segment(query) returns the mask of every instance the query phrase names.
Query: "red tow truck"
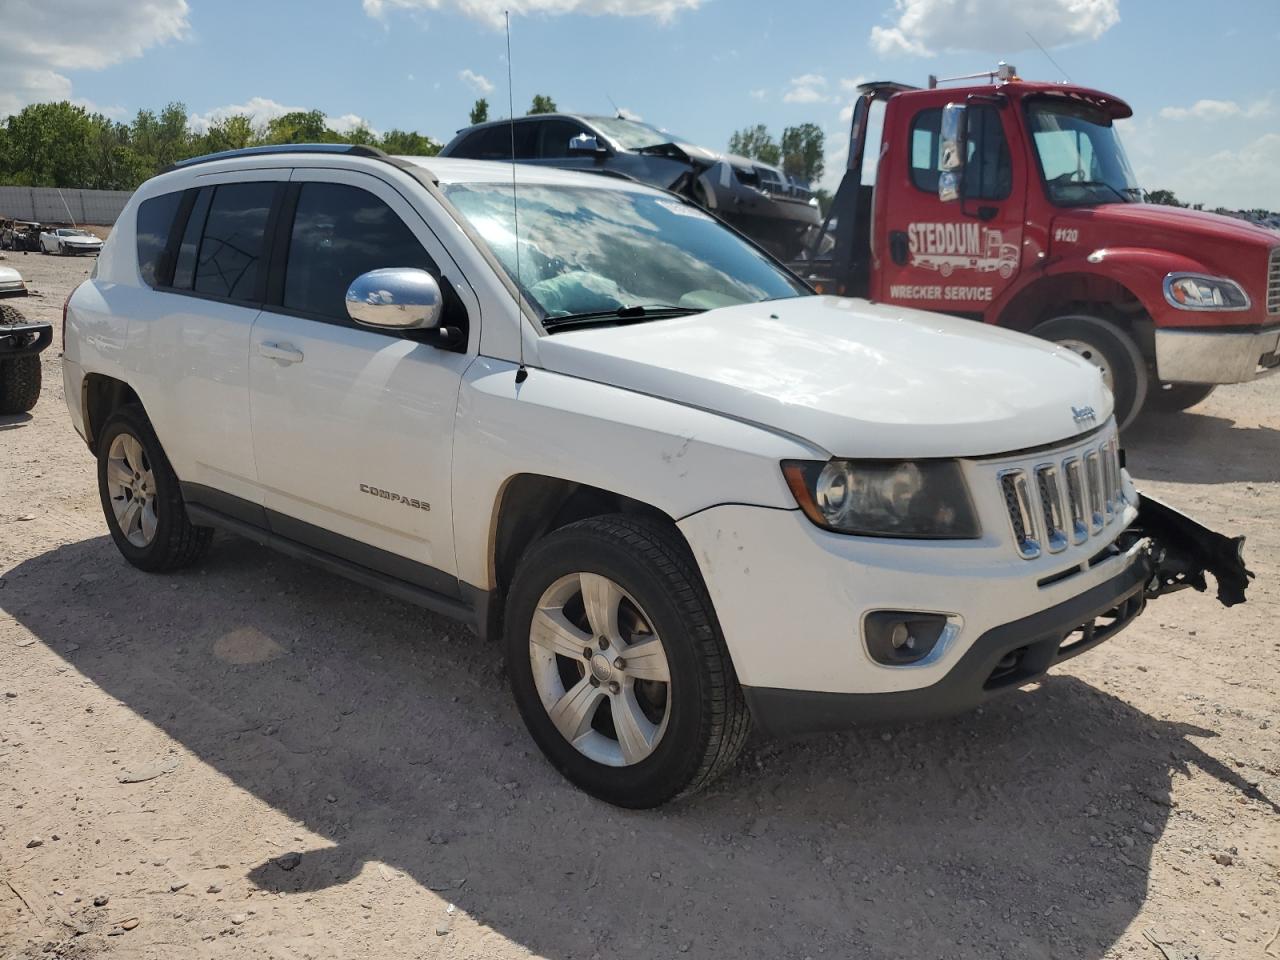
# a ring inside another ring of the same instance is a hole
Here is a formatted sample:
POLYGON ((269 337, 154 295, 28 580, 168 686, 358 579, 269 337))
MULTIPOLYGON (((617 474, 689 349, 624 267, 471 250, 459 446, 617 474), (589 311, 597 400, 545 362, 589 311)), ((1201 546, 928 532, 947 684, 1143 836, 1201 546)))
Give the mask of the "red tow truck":
POLYGON ((929 82, 925 89, 894 82, 863 83, 854 106, 848 164, 825 223, 793 268, 822 291, 948 313, 1032 333, 1071 348, 1099 366, 1116 399, 1116 419, 1124 427, 1145 407, 1179 411, 1202 401, 1217 384, 1243 382, 1280 369, 1280 233, 1230 217, 1145 202, 1116 132, 1115 121, 1133 115, 1130 106, 1110 94, 1070 84, 1024 81, 1004 63, 992 72, 929 82))

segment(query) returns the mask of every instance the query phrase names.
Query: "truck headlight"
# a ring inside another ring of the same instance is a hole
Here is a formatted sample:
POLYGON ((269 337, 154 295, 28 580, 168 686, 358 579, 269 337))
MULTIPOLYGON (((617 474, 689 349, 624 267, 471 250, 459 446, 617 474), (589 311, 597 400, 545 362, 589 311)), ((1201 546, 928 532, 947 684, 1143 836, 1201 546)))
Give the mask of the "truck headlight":
POLYGON ((782 461, 783 474, 800 507, 814 524, 835 532, 870 536, 939 539, 970 539, 980 537, 980 526, 957 461, 894 461, 833 459, 829 461, 782 461))
POLYGON ((1251 306, 1249 298, 1240 285, 1230 279, 1182 273, 1172 273, 1165 277, 1164 290, 1166 300, 1176 308, 1188 310, 1206 310, 1229 311, 1247 310, 1251 306))

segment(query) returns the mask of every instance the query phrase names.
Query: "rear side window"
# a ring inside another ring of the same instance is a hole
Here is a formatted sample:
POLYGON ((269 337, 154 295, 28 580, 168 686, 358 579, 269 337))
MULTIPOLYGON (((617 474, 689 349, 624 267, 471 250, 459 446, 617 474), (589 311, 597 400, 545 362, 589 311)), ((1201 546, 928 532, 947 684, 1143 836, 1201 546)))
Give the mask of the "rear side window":
POLYGON ((256 298, 258 271, 263 259, 266 226, 276 188, 275 183, 234 183, 215 186, 199 245, 192 288, 195 292, 228 299, 252 301, 256 298))
POLYGON ((139 205, 137 214, 136 233, 138 266, 143 281, 150 287, 168 284, 168 264, 165 257, 173 222, 181 202, 181 191, 150 198, 139 205))
POLYGON ((197 256, 214 188, 205 187, 199 190, 187 220, 178 249, 172 285, 175 289, 190 290, 194 279, 197 256))
MULTIPOLYGON (((502 124, 481 129, 467 136, 452 152, 452 156, 475 159, 509 160, 512 156, 512 131, 510 125, 502 124)), ((537 123, 532 120, 515 123, 515 155, 517 159, 528 159, 535 156, 537 123)))
POLYGON ((292 227, 283 296, 283 307, 325 319, 348 323, 345 301, 346 290, 356 277, 371 270, 388 267, 413 267, 427 270, 438 276, 437 266, 407 226, 387 204, 367 190, 344 184, 308 182, 301 186, 292 227))

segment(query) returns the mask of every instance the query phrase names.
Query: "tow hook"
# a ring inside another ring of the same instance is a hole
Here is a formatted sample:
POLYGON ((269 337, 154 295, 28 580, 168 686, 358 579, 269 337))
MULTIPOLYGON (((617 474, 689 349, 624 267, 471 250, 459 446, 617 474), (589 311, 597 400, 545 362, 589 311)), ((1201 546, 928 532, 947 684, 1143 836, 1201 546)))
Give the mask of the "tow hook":
POLYGON ((1245 602, 1245 592, 1254 574, 1246 568, 1243 557, 1244 535, 1232 538, 1211 530, 1166 504, 1140 493, 1138 517, 1129 532, 1149 540, 1153 575, 1147 586, 1147 597, 1152 598, 1190 587, 1203 593, 1207 588, 1206 572, 1213 575, 1217 583, 1217 598, 1226 607, 1245 602))

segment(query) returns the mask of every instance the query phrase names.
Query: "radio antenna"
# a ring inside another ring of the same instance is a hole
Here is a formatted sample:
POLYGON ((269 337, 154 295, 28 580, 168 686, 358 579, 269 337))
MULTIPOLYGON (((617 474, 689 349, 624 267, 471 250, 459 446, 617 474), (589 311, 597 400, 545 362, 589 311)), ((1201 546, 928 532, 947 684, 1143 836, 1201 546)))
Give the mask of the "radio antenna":
POLYGON ((524 360, 524 326, 522 305, 518 213, 514 107, 510 29, 510 13, 508 9, 504 14, 506 34, 509 111, 510 152, 511 158, 513 217, 513 228, 515 241, 515 299, 519 355, 519 363, 515 378, 517 384, 523 383, 529 375, 524 360))
POLYGON ((1072 82, 1070 77, 1067 73, 1040 43, 1029 31, 1024 31, 1029 38, 1053 65, 1056 68, 1061 72, 1068 83, 1072 82))

